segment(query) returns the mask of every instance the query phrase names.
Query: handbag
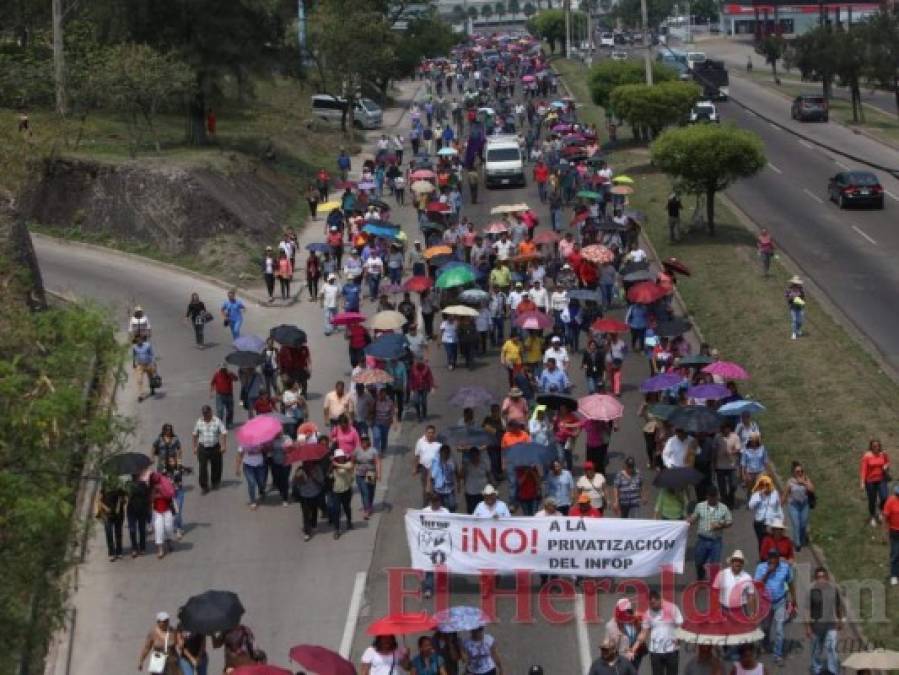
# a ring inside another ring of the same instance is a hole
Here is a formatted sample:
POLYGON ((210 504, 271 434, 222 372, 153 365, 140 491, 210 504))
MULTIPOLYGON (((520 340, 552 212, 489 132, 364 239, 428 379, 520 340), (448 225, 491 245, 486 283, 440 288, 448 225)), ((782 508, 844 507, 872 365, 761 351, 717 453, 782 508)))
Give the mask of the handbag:
POLYGON ((162 387, 163 382, 161 376, 157 373, 153 373, 149 378, 150 387, 154 389, 158 389, 162 387))
POLYGON ((815 509, 817 502, 817 498, 816 493, 812 491, 807 491, 807 502, 810 509, 815 509))
POLYGON ((206 311, 201 315, 202 317, 202 322, 204 323, 208 323, 214 321, 214 317, 212 313, 206 311))
POLYGON ((161 675, 165 673, 167 667, 168 657, 169 632, 167 630, 164 645, 163 651, 155 650, 155 649, 151 652, 148 667, 148 673, 155 675, 161 675))

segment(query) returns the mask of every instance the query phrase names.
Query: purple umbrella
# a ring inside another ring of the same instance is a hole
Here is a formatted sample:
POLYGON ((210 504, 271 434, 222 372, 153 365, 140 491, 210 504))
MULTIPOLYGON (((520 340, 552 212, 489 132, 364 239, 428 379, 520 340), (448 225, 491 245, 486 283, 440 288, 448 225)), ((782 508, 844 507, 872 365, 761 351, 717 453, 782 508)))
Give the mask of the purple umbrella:
POLYGON ((680 384, 684 380, 681 376, 671 373, 666 373, 647 378, 640 386, 641 392, 647 393, 664 391, 672 388, 680 384))
POLYGON ((478 386, 466 386, 457 390, 449 400, 449 404, 459 407, 464 408, 485 407, 490 405, 496 401, 495 397, 489 391, 482 387, 478 386))
POLYGON ((686 393, 689 398, 704 400, 719 400, 725 398, 730 395, 730 391, 726 386, 719 384, 712 383, 710 384, 704 384, 693 386, 687 389, 686 393))

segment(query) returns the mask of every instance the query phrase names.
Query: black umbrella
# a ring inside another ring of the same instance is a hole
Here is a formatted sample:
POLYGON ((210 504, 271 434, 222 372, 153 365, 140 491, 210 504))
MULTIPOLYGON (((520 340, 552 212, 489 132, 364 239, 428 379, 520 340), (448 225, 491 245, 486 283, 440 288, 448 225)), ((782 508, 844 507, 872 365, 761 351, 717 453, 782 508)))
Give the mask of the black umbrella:
POLYGON ((700 367, 708 365, 715 360, 711 357, 700 354, 693 354, 679 359, 678 364, 685 367, 700 367))
POLYGON ((534 465, 543 466, 547 466, 558 456, 554 449, 546 445, 532 442, 523 442, 512 445, 504 451, 504 462, 510 466, 530 466, 534 465))
POLYGON ((675 429, 681 429, 689 433, 713 433, 718 431, 721 423, 721 418, 711 409, 705 406, 691 405, 682 407, 670 416, 669 422, 675 429))
POLYGON ((602 294, 598 291, 587 289, 573 289, 566 292, 570 300, 571 299, 581 301, 590 301, 598 303, 602 303, 603 299, 602 294))
POLYGON ((636 222, 641 225, 645 224, 647 219, 645 213, 635 210, 624 210, 622 213, 623 217, 627 218, 636 222))
POLYGON ((619 232, 627 231, 630 227, 625 223, 617 223, 612 220, 604 220, 598 225, 598 229, 602 231, 621 231, 619 232))
POLYGON ((562 394, 539 394, 537 397, 537 405, 543 405, 552 410, 559 410, 563 404, 568 406, 570 410, 576 410, 578 406, 576 400, 570 396, 562 394))
POLYGON ((656 476, 653 482, 654 487, 665 488, 672 490, 680 490, 691 485, 696 485, 700 483, 705 479, 705 475, 699 471, 691 467, 676 467, 662 470, 656 476))
POLYGON ((658 323, 654 330, 656 334, 661 337, 674 337, 679 336, 689 331, 692 326, 691 322, 683 318, 674 318, 670 320, 658 323))
POLYGON ((442 233, 446 229, 445 225, 431 221, 429 221, 419 225, 420 229, 423 233, 432 232, 437 232, 442 233))
POLYGON ((382 210, 390 210, 391 207, 385 202, 381 200, 370 200, 369 203, 370 205, 382 210))
POLYGON ((635 272, 649 269, 649 262, 645 261, 640 262, 630 262, 622 265, 618 272, 622 275, 627 275, 635 272))
POLYGON ((150 457, 142 453, 132 452, 126 452, 121 454, 113 455, 104 462, 103 467, 104 472, 115 475, 131 475, 140 474, 151 465, 152 461, 150 457))
POLYGON ((635 270, 623 275, 621 280, 626 283, 634 283, 642 281, 646 281, 654 279, 653 273, 647 269, 642 270, 635 270))
POLYGON ((271 329, 270 336, 277 342, 283 345, 294 347, 301 346, 307 342, 307 337, 304 331, 295 326, 286 324, 281 324, 271 329))
POLYGON ((476 427, 462 426, 460 425, 447 428, 437 436, 438 440, 453 447, 482 447, 496 442, 496 436, 476 427))
POLYGON ((260 353, 248 351, 233 351, 224 358, 226 362, 238 368, 254 368, 263 364, 265 359, 260 353))
POLYGON ((229 591, 222 591, 210 590, 204 593, 190 598, 185 605, 180 608, 178 615, 181 623, 185 629, 193 633, 210 634, 227 631, 238 626, 245 610, 237 595, 229 591))

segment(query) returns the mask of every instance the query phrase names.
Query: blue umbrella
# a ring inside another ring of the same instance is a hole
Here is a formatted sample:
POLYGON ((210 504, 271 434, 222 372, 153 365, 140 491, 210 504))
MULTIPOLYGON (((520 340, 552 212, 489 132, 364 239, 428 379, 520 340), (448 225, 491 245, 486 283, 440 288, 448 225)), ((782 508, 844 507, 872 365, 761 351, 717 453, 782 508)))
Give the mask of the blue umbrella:
POLYGON ((234 340, 233 345, 234 349, 238 351, 247 351, 261 353, 265 347, 265 340, 259 336, 253 335, 245 335, 234 340))
POLYGON ((378 237, 396 238, 400 230, 390 227, 385 227, 381 225, 377 225, 373 223, 368 223, 362 228, 363 232, 378 237))
POLYGON ((306 245, 306 249, 309 251, 319 253, 330 252, 331 248, 328 244, 320 242, 312 243, 306 245))
POLYGON ((733 416, 741 415, 745 412, 756 414, 766 411, 766 408, 759 402, 751 400, 736 400, 725 404, 719 407, 717 411, 720 415, 733 416))
POLYGON ((537 465, 540 466, 548 466, 558 455, 554 449, 546 445, 530 442, 524 442, 515 444, 507 448, 504 453, 505 461, 508 465, 512 467, 537 465))
POLYGON ((665 373, 646 379, 640 386, 640 391, 645 393, 666 391, 678 385, 684 380, 681 376, 671 373, 665 373))
POLYGON ((449 404, 462 408, 469 408, 489 406, 496 401, 492 393, 480 386, 465 386, 456 391, 449 400, 449 404))
POLYGON ((480 303, 488 299, 489 295, 487 292, 480 289, 469 289, 462 292, 458 298, 463 302, 480 303))
POLYGON ((408 348, 408 341, 403 334, 384 334, 374 341, 365 348, 365 353, 374 358, 388 360, 394 360, 402 357, 408 348))
POLYGON ((592 301, 600 304, 603 301, 602 294, 598 291, 587 289, 572 289, 567 292, 568 298, 570 299, 582 301, 592 301))
POLYGON ((480 428, 461 425, 447 428, 437 436, 438 440, 451 446, 465 448, 486 446, 495 443, 497 440, 495 435, 491 434, 480 428))
POLYGON ((554 100, 556 101, 552 101, 550 105, 555 108, 557 108, 561 109, 566 107, 565 103, 559 100, 554 100))
POLYGON ((434 619, 438 621, 438 631, 445 633, 456 633, 475 630, 484 626, 492 621, 489 615, 479 608, 470 606, 457 606, 442 610, 434 615, 434 619))

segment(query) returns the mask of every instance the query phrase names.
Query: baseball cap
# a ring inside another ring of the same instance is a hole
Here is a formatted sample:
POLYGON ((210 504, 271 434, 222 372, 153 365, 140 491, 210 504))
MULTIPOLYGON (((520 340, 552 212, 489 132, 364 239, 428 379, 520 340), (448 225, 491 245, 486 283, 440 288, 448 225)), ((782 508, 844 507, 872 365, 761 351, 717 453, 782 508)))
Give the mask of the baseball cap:
POLYGON ((496 489, 491 485, 489 484, 484 487, 482 494, 483 496, 496 495, 497 493, 496 489))
POLYGON ((169 621, 170 620, 170 616, 167 612, 163 611, 161 611, 157 613, 156 617, 156 621, 159 622, 169 621))
POLYGON ((554 336, 551 338, 551 342, 554 343, 559 343, 561 342, 561 338, 558 336, 554 336))
POLYGON ((339 448, 334 452, 334 458, 346 458, 347 456, 346 452, 343 449, 339 448))
POLYGON ((591 461, 586 461, 583 466, 584 471, 589 470, 595 470, 595 464, 591 461))

